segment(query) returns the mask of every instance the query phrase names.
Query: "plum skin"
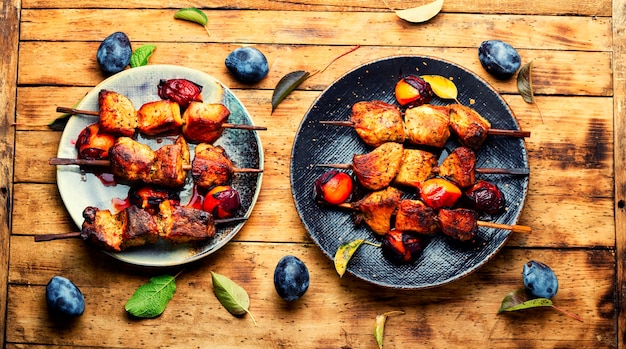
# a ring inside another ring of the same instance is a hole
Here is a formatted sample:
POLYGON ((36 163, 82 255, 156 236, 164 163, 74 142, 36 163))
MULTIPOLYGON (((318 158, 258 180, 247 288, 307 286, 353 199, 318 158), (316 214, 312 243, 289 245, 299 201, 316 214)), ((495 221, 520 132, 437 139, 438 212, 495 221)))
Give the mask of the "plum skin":
POLYGON ((308 289, 310 281, 309 271, 305 264, 298 258, 292 255, 288 255, 281 258, 276 267, 274 274, 274 282, 275 288, 280 297, 289 302, 294 301, 302 297, 308 289))
POLYGON ((60 276, 54 276, 48 283, 46 287, 46 300, 49 311, 54 315, 65 317, 76 317, 82 315, 85 309, 85 301, 82 292, 67 278, 60 276))
POLYGON ((254 83, 258 82, 267 76, 269 72, 269 65, 266 57, 261 51, 253 47, 246 46, 235 49, 225 58, 225 64, 230 73, 239 81, 247 83, 254 83))
POLYGON ((541 262, 530 260, 523 266, 523 281, 526 290, 534 296, 541 298, 547 298, 549 299, 555 296, 558 290, 558 280, 552 269, 547 265, 541 262))
POLYGON ((509 44, 500 40, 488 40, 481 43, 478 49, 478 54, 481 65, 483 66, 485 70, 498 79, 505 80, 513 76, 521 66, 521 59, 519 53, 509 44))
POLYGON ((96 56, 99 67, 104 72, 108 74, 113 74, 123 71, 130 63, 132 52, 132 46, 130 40, 126 34, 122 32, 114 32, 102 41, 97 51, 96 56))

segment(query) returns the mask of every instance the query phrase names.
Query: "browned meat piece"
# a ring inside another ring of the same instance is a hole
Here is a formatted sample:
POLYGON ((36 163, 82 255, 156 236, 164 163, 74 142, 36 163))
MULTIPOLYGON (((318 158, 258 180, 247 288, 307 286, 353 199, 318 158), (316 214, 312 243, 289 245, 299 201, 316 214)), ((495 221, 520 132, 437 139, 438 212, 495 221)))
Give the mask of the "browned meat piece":
POLYGON ((113 91, 105 90, 100 90, 98 99, 99 105, 99 125, 102 132, 129 137, 134 135, 137 127, 137 113, 133 104, 126 96, 113 91))
POLYGON ((438 218, 441 231, 446 235, 454 239, 461 241, 468 241, 474 238, 478 231, 478 226, 477 222, 478 218, 478 214, 476 211, 468 209, 461 208, 459 209, 443 209, 439 210, 438 218))
POLYGON ((475 184, 476 159, 475 154, 470 148, 460 146, 455 149, 444 159, 439 167, 439 175, 455 183, 459 188, 467 188, 475 184))
POLYGON ((197 186, 204 188, 211 188, 215 186, 226 184, 231 178, 234 168, 233 164, 226 154, 224 149, 219 146, 215 146, 204 143, 196 145, 194 159, 192 163, 192 176, 197 186))
POLYGON ((352 168, 355 175, 361 184, 366 188, 370 190, 379 190, 388 186, 395 178, 401 166, 404 147, 400 143, 389 142, 383 144, 367 154, 362 154, 354 155, 352 168))
POLYGON ((177 103, 170 100, 160 100, 146 103, 137 111, 138 127, 139 131, 147 135, 170 134, 178 134, 183 123, 183 121, 180 110, 180 107, 177 103))
POLYGON ((424 104, 419 106, 407 109, 405 113, 405 124, 407 135, 407 141, 415 145, 419 145, 430 146, 440 148, 444 146, 450 136, 449 113, 449 106, 436 106, 428 104, 424 104))
POLYGON ((405 148, 403 152, 403 156, 400 168, 395 178, 394 182, 399 185, 410 186, 418 189, 422 182, 434 176, 433 170, 438 166, 438 158, 432 153, 417 149, 407 149, 405 148))
POLYGON ((406 136, 402 115, 398 107, 378 100, 374 101, 362 101, 353 105, 352 110, 351 120, 354 124, 353 128, 361 139, 368 145, 373 147, 377 147, 387 142, 404 143, 406 136))
POLYGON ((477 112, 469 107, 459 104, 454 104, 450 106, 450 112, 449 116, 451 129, 457 136, 460 142, 464 145, 473 149, 477 149, 482 145, 486 138, 491 127, 490 122, 483 117, 477 112))
POLYGON ((191 207, 174 205, 168 199, 159 205, 159 212, 157 221, 160 229, 160 237, 174 244, 191 243, 206 240, 213 237, 216 233, 213 216, 209 213, 202 210, 191 207))
POLYGON ((396 215, 395 228, 397 230, 429 235, 433 234, 439 231, 439 227, 437 219, 437 212, 432 208, 425 205, 422 201, 416 200, 410 200, 406 199, 401 201, 398 207, 396 215))
POLYGON ((187 174, 185 167, 189 165, 190 158, 188 146, 183 138, 179 136, 174 144, 166 145, 154 152, 149 146, 140 143, 128 137, 120 137, 113 146, 109 149, 109 155, 114 176, 130 182, 140 182, 169 187, 180 187, 184 185, 187 174))
POLYGON ((222 126, 226 121, 230 114, 229 108, 222 104, 211 104, 193 101, 183 114, 183 118, 184 124, 182 128, 182 132, 185 138, 191 143, 214 143, 222 134, 224 129, 222 126))
POLYGON ((117 214, 113 214, 108 210, 100 210, 95 207, 87 207, 83 212, 84 221, 81 231, 81 236, 84 240, 110 251, 119 252, 131 247, 139 246, 156 242, 159 236, 159 230, 153 216, 143 210, 134 206, 130 206, 117 214))
POLYGON ((352 203, 352 207, 358 212, 358 223, 363 222, 375 233, 379 235, 385 235, 391 228, 391 218, 397 209, 401 196, 401 191, 393 187, 388 187, 383 190, 372 192, 356 202, 352 203))

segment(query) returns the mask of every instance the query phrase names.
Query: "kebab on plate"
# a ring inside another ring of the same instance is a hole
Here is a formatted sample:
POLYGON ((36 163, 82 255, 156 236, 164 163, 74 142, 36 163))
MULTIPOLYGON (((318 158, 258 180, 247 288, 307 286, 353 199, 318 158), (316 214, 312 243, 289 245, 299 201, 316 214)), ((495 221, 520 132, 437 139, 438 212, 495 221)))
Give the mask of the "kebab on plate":
POLYGON ((491 123, 472 108, 459 104, 453 104, 445 106, 437 106, 429 104, 424 104, 406 109, 403 116, 401 109, 396 106, 379 100, 357 102, 352 106, 350 121, 319 121, 324 124, 353 127, 357 134, 367 145, 376 147, 386 142, 405 142, 416 145, 435 147, 442 147, 453 132, 456 135, 460 143, 473 149, 478 149, 490 134, 517 137, 528 137, 531 133, 523 131, 497 129, 491 128, 491 123))
POLYGON ((387 142, 367 153, 354 155, 352 164, 318 164, 316 166, 351 169, 358 181, 366 190, 379 190, 394 183, 400 185, 418 188, 424 181, 437 175, 449 179, 465 189, 475 183, 475 173, 494 174, 528 175, 528 169, 522 168, 476 168, 476 160, 475 153, 469 147, 456 147, 438 166, 438 161, 435 155, 425 150, 405 148, 401 143, 387 142))
POLYGON ((179 188, 184 186, 189 170, 192 170, 192 175, 198 186, 205 188, 226 184, 234 172, 261 173, 262 169, 236 168, 230 160, 222 147, 205 144, 197 144, 193 164, 190 163, 190 153, 188 144, 183 137, 179 136, 173 144, 163 146, 157 150, 153 150, 147 145, 143 144, 128 137, 118 137, 109 151, 109 160, 51 158, 49 164, 55 165, 109 166, 115 177, 130 182, 138 182, 172 188, 179 188))
POLYGON ((104 89, 99 92, 98 98, 99 110, 95 111, 80 110, 58 106, 57 111, 70 114, 94 115, 99 117, 98 123, 100 132, 120 136, 132 137, 137 131, 148 136, 182 134, 191 143, 212 143, 220 137, 225 128, 232 128, 256 130, 266 130, 266 128, 258 126, 226 123, 231 111, 222 103, 207 103, 199 101, 190 101, 188 105, 183 112, 180 104, 174 100, 164 99, 145 103, 137 111, 131 100, 119 93, 104 89))

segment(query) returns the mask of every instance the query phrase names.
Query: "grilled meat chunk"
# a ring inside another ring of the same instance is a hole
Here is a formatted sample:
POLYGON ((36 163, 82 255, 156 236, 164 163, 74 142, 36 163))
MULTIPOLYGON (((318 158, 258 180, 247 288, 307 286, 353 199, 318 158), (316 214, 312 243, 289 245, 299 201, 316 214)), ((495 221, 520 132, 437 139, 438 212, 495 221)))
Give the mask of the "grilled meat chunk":
POLYGON ((425 205, 422 201, 406 199, 399 202, 396 215, 395 228, 397 230, 427 235, 433 234, 439 231, 439 227, 437 219, 437 212, 432 208, 425 205))
POLYGON ((196 146, 194 159, 192 163, 192 176, 197 186, 208 189, 218 185, 224 185, 229 181, 233 173, 234 167, 232 162, 226 154, 224 149, 219 146, 215 146, 205 143, 201 143, 196 146))
POLYGON ((99 124, 102 132, 129 137, 133 136, 138 125, 137 120, 137 113, 132 101, 122 94, 112 91, 103 89, 99 91, 98 99, 99 107, 99 124))
POLYGON ((169 100, 159 100, 143 104, 137 112, 138 125, 137 126, 140 132, 147 135, 170 134, 178 134, 183 124, 180 107, 176 102, 169 100))
POLYGON ((364 154, 358 154, 353 156, 353 171, 359 182, 366 188, 370 190, 380 190, 390 185, 396 176, 402 163, 403 152, 404 148, 402 144, 391 142, 387 142, 376 148, 371 152, 364 154))
POLYGON ((417 149, 409 149, 405 148, 404 150, 400 168, 394 180, 395 184, 419 188, 422 182, 434 176, 433 170, 438 166, 438 161, 435 155, 429 152, 417 149))
POLYGON ((455 133, 462 144, 473 149, 478 149, 484 142, 488 135, 488 131, 491 127, 490 122, 479 114, 479 113, 470 107, 459 104, 454 104, 450 106, 450 112, 449 114, 451 130, 455 133))
POLYGON ((391 228, 391 219, 397 208, 400 202, 401 195, 401 191, 393 187, 388 187, 382 190, 372 192, 356 202, 352 203, 352 207, 357 211, 357 223, 363 222, 375 233, 379 235, 385 235, 391 228))
POLYGON ((449 108, 448 106, 436 106, 428 104, 424 104, 419 106, 407 109, 405 112, 405 124, 407 135, 407 141, 415 145, 422 145, 440 148, 445 145, 450 135, 449 108))
POLYGON ((478 213, 473 210, 462 208, 456 209, 443 209, 439 210, 438 217, 440 227, 442 232, 446 235, 456 240, 463 241, 468 241, 473 239, 476 235, 478 231, 478 213))
POLYGON ((224 105, 220 103, 212 104, 193 101, 189 105, 183 114, 183 118, 184 124, 182 128, 182 135, 191 143, 207 143, 211 144, 217 140, 222 134, 224 130, 222 126, 226 121, 230 114, 229 109, 224 105))
POLYGON ((476 158, 474 151, 467 147, 460 146, 456 148, 444 159, 439 167, 439 175, 455 183, 459 188, 467 188, 475 184, 476 158))
POLYGON ((377 147, 387 142, 393 142, 402 143, 407 139, 401 112, 398 107, 379 100, 374 101, 363 101, 355 103, 352 108, 351 120, 354 124, 353 128, 361 139, 368 145, 373 147, 377 147))
POLYGON ((209 213, 202 210, 191 207, 174 205, 168 199, 159 205, 159 212, 157 220, 161 238, 174 244, 191 243, 206 240, 215 236, 216 232, 213 216, 209 213))

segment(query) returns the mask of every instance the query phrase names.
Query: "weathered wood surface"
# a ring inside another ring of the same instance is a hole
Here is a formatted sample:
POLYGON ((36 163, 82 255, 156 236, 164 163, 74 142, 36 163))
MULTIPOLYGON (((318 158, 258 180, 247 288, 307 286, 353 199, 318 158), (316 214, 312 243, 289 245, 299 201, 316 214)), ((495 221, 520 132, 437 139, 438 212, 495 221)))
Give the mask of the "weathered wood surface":
MULTIPOLYGON (((1 161, 14 175, 10 240, 1 255, 10 266, 0 273, 0 292, 7 291, 6 306, 6 347, 76 347, 365 348, 377 348, 372 332, 376 314, 403 309, 407 314, 389 319, 385 332, 385 348, 427 347, 440 348, 548 348, 622 348, 624 327, 624 206, 626 182, 624 178, 624 124, 623 1, 498 2, 482 0, 446 2, 442 13, 429 23, 414 25, 400 20, 380 2, 358 0, 334 2, 215 1, 157 4, 150 1, 25 1, 21 3, 19 61, 9 64, 17 73, 17 87, 0 93, 15 110, 0 120, 0 128, 15 121, 15 162, 10 161, 13 149, 1 161), (440 288, 418 291, 394 291, 371 286, 348 275, 339 279, 330 260, 316 247, 301 224, 292 200, 289 179, 290 150, 301 118, 323 89, 357 65, 392 55, 429 55, 453 61, 477 73, 497 89, 514 111, 522 128, 533 133, 526 141, 531 170, 529 191, 520 223, 534 227, 531 234, 513 236, 500 254, 473 275, 440 288), (181 270, 146 270, 121 264, 74 239, 34 244, 33 235, 76 230, 58 196, 54 169, 46 163, 56 152, 61 133, 49 130, 45 125, 58 116, 55 106, 71 106, 104 78, 93 59, 100 41, 113 31, 125 31, 136 46, 146 43, 158 45, 150 64, 180 64, 209 73, 230 87, 251 113, 256 124, 269 126, 260 136, 265 152, 265 172, 261 194, 250 219, 232 243, 208 258, 187 267, 177 280, 177 293, 162 316, 152 320, 134 320, 125 315, 124 304, 136 288, 154 275, 181 270), (550 263, 559 277, 560 287, 555 304, 584 318, 582 323, 550 308, 496 315, 505 294, 521 286, 521 267, 530 258, 550 263), (475 49, 485 39, 501 38, 518 48, 524 62, 534 61, 533 80, 538 108, 521 100, 514 80, 500 81, 491 78, 479 64, 475 49), (63 275, 75 281, 86 295, 87 312, 75 322, 63 326, 51 320, 45 311, 44 286, 53 275, 63 275), (311 272, 312 284, 304 298, 288 306, 278 298, 271 279, 277 261, 287 253, 303 258, 311 272), (224 67, 224 57, 236 47, 252 43, 267 55, 271 66, 270 75, 260 83, 249 87, 233 80, 224 67), (255 328, 249 316, 233 318, 213 296, 209 271, 225 274, 246 288, 252 300, 251 310, 260 325, 255 328), (361 47, 302 84, 271 114, 271 92, 280 78, 292 70, 316 70, 357 45, 361 47), (202 7, 209 16, 210 38, 199 25, 173 19, 176 9, 191 6, 202 7)), ((407 7, 405 2, 389 1, 391 8, 407 7)), ((17 21, 17 4, 9 4, 16 13, 6 17, 17 21)))

